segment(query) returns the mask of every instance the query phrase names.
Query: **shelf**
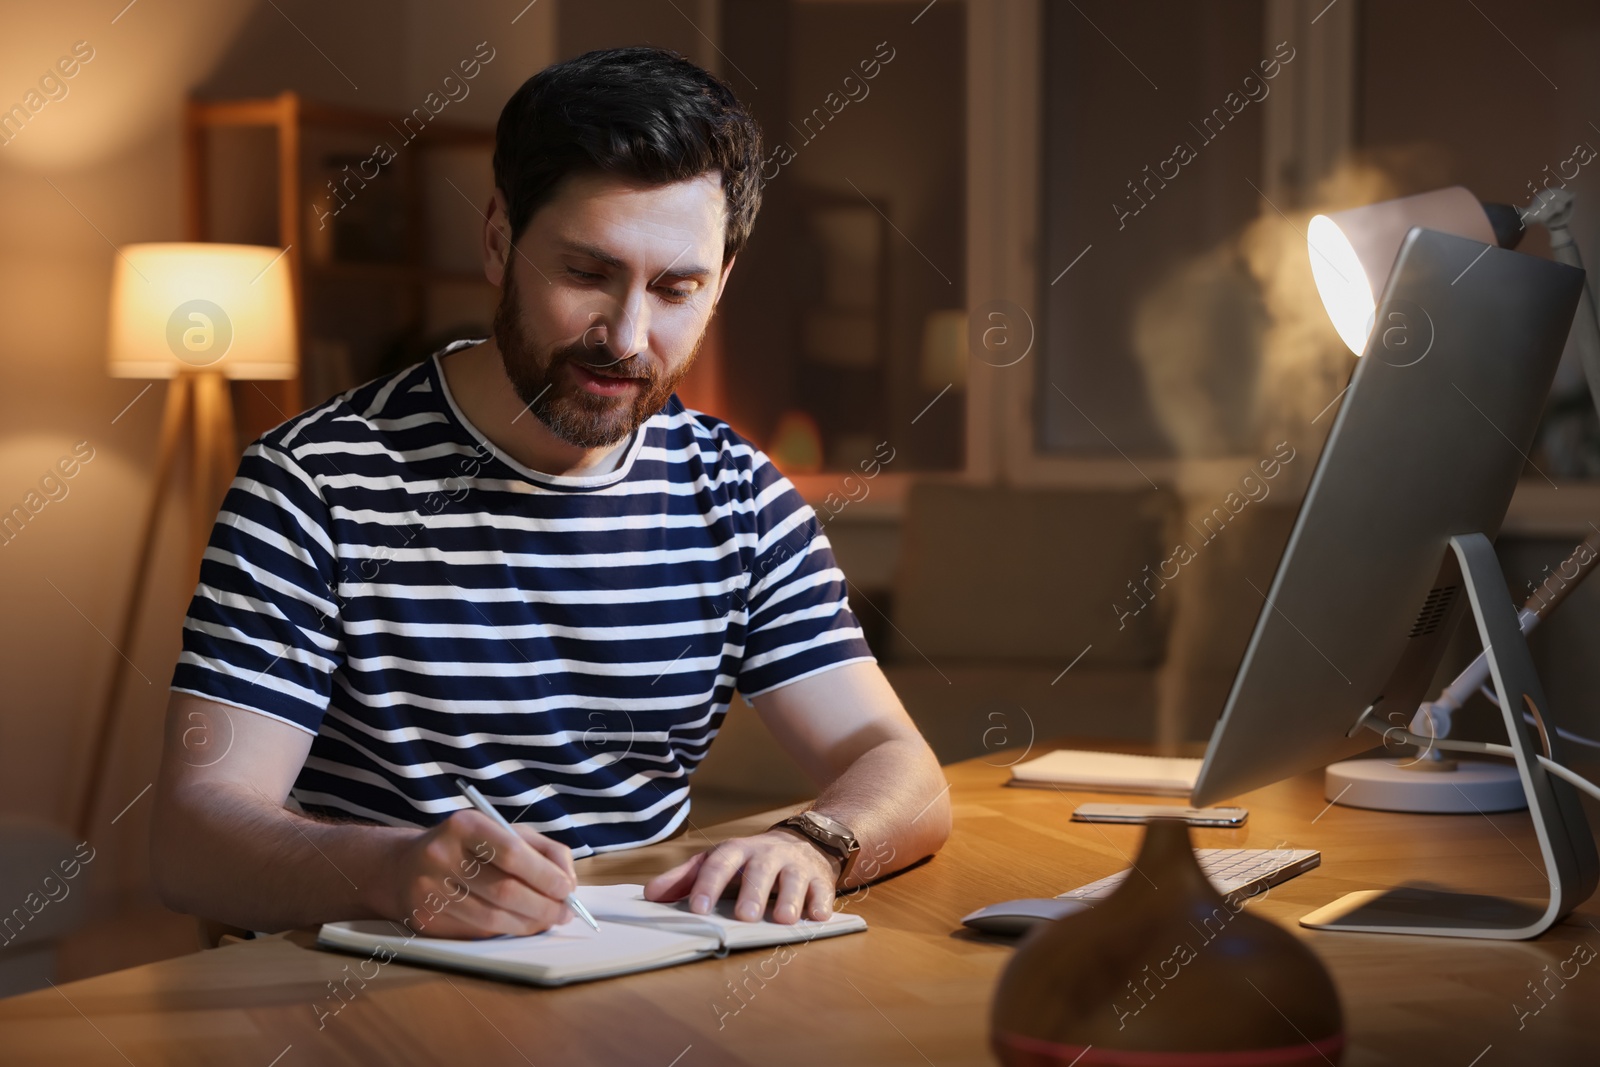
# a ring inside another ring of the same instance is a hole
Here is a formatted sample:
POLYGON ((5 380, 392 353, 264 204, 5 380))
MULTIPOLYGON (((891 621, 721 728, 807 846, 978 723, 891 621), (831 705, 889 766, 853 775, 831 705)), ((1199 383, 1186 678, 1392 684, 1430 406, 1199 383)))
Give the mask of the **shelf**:
MULTIPOLYGON (((195 122, 204 127, 273 126, 288 123, 334 129, 396 132, 397 126, 408 114, 389 114, 307 100, 292 92, 286 92, 273 97, 226 100, 191 100, 191 114, 195 122)), ((493 128, 465 126, 431 118, 422 132, 435 144, 493 144, 493 128)))
MULTIPOLYGON (((302 359, 312 359, 312 337, 338 337, 349 348, 348 373, 335 374, 336 368, 301 366, 316 390, 341 389, 368 378, 373 364, 400 341, 426 336, 430 316, 459 317, 468 309, 494 306, 482 297, 493 290, 480 270, 447 269, 426 260, 433 209, 421 178, 428 154, 465 147, 487 151, 495 139, 493 126, 461 126, 431 115, 419 129, 408 113, 386 113, 307 100, 292 91, 268 97, 188 100, 184 117, 186 238, 195 241, 239 239, 221 220, 230 218, 251 243, 274 243, 286 250, 299 325, 302 359), (313 252, 307 198, 319 196, 321 175, 311 163, 330 133, 369 135, 400 148, 392 167, 395 204, 368 205, 405 223, 406 262, 313 262, 310 257, 333 252, 332 235, 313 252), (244 183, 248 200, 222 195, 216 170, 224 152, 257 152, 254 139, 213 137, 220 130, 252 128, 272 133, 271 181, 244 183), (337 300, 307 300, 307 287, 334 290, 337 300), (269 220, 274 233, 266 238, 262 225, 269 220)), ((297 378, 236 391, 239 440, 246 442, 305 406, 301 380, 297 378)), ((464 245, 444 261, 458 264, 475 262, 464 245)))

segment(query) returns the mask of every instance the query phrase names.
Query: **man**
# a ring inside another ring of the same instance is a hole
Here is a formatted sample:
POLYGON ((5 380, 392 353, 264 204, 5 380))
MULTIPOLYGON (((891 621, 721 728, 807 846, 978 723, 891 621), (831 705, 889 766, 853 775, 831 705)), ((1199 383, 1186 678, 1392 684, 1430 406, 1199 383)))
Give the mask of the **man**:
POLYGON ((575 885, 572 857, 647 844, 684 829, 690 780, 738 689, 821 789, 812 816, 707 850, 650 881, 645 894, 707 912, 726 891, 737 892, 736 916, 785 922, 828 915, 836 892, 930 856, 947 837, 951 818, 940 767, 870 656, 817 518, 764 456, 715 418, 685 410, 672 393, 692 361, 759 209, 759 131, 726 84, 671 52, 631 49, 589 54, 545 70, 518 89, 500 116, 482 246, 487 278, 502 290, 491 339, 453 344, 426 362, 355 389, 271 431, 248 449, 210 539, 175 671, 152 845, 157 885, 170 907, 264 931, 350 918, 389 917, 431 936, 531 934, 572 918, 562 901, 575 885), (517 829, 513 835, 467 805, 454 779, 471 781, 517 829))

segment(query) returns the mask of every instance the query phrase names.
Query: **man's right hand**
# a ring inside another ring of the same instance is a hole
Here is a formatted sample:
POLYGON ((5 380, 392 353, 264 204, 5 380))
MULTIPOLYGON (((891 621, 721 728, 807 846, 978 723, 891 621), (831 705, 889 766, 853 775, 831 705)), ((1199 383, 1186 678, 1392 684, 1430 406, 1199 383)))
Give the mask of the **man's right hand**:
POLYGON ((388 896, 377 901, 377 910, 403 924, 410 933, 434 937, 479 938, 506 934, 520 936, 538 933, 574 918, 564 899, 576 886, 576 875, 568 847, 525 827, 512 834, 475 809, 463 809, 401 844, 385 877, 388 896))
POLYGON ((151 831, 152 874, 167 907, 246 929, 274 931, 350 919, 385 918, 417 935, 467 938, 538 933, 571 918, 563 900, 576 883, 568 848, 524 826, 512 832, 472 808, 461 810, 426 830, 310 818, 285 808, 286 799, 308 756, 313 735, 285 721, 174 690, 170 703, 151 831))

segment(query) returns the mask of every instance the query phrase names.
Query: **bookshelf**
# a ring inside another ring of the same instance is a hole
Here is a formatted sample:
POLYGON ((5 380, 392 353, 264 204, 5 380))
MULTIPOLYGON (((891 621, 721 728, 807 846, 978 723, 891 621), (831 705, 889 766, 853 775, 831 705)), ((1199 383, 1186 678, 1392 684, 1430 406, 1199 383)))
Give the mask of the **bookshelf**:
POLYGON ((187 240, 270 244, 284 249, 300 326, 301 375, 293 381, 233 384, 239 446, 291 416, 369 378, 422 358, 449 334, 488 329, 497 295, 477 266, 481 213, 492 185, 493 129, 447 122, 420 108, 404 115, 318 103, 292 91, 265 98, 187 101, 184 118, 184 227, 187 240))

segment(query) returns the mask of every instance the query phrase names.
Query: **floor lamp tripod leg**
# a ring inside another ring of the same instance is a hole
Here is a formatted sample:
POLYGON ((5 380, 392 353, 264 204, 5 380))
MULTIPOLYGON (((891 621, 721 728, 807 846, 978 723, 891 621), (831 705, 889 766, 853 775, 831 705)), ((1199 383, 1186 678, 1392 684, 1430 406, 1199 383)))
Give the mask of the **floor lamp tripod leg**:
POLYGON ((228 381, 219 373, 203 372, 195 376, 194 385, 195 436, 194 445, 194 481, 190 504, 190 514, 193 560, 196 567, 202 558, 237 461, 235 446, 235 429, 228 381))

